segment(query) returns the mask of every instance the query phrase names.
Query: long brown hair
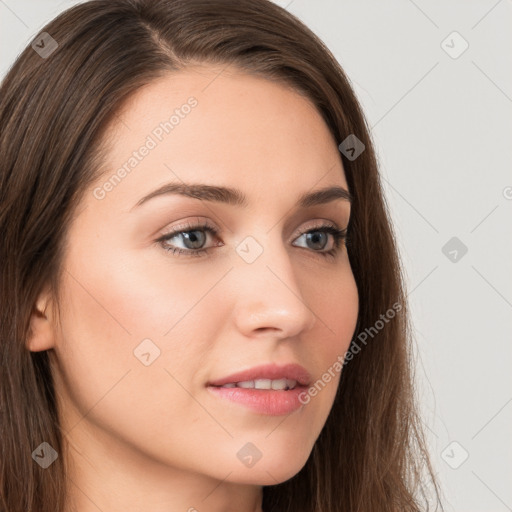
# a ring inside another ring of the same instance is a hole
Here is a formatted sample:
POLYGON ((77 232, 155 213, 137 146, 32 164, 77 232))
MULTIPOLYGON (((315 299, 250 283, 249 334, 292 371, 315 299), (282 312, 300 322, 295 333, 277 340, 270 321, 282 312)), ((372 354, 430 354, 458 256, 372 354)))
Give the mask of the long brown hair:
POLYGON ((348 251, 360 298, 358 322, 351 346, 353 357, 343 368, 340 385, 332 410, 305 466, 291 480, 262 489, 264 512, 327 512, 416 511, 429 509, 429 495, 442 507, 415 403, 410 346, 411 336, 400 260, 381 185, 372 140, 362 110, 341 67, 320 39, 289 12, 266 0, 93 0, 74 6, 46 25, 39 37, 20 54, 1 84, 0 115, 0 259, 1 263, 0 404, 0 510, 4 512, 62 512, 66 501, 66 473, 62 456, 45 470, 33 461, 32 452, 45 440, 60 454, 64 448, 47 351, 29 352, 25 344, 30 331, 29 322, 38 295, 47 284, 58 299, 61 263, 67 227, 86 187, 98 178, 102 159, 102 134, 123 103, 142 86, 167 73, 177 72, 191 63, 230 64, 257 75, 286 84, 307 97, 315 104, 339 145, 352 133, 364 144, 364 151, 355 159, 340 151, 348 185, 354 199, 348 233, 348 251), (385 323, 380 319, 391 309, 397 313, 385 323), (47 56, 35 49, 45 47, 47 56))

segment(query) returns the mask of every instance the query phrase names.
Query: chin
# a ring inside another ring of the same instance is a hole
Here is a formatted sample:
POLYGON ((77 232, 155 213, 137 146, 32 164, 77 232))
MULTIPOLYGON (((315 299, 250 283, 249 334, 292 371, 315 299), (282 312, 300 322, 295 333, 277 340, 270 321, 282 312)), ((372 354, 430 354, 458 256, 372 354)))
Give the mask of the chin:
POLYGON ((251 467, 240 467, 230 475, 229 481, 244 484, 267 486, 276 485, 284 482, 290 479, 300 472, 307 462, 308 456, 299 459, 296 455, 291 457, 289 456, 277 457, 274 453, 271 457, 265 458, 263 457, 259 460, 251 467))

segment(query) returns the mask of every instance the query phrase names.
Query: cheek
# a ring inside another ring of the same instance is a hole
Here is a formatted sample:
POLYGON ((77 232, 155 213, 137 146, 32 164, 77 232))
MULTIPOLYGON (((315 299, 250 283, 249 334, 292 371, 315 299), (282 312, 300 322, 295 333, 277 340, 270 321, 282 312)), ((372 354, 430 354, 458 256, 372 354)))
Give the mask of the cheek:
POLYGON ((320 429, 331 407, 332 407, 343 369, 343 358, 354 335, 359 311, 359 297, 356 283, 350 268, 346 268, 337 278, 330 281, 328 286, 322 294, 316 291, 316 300, 310 303, 317 316, 316 332, 308 338, 309 342, 305 356, 317 370, 307 396, 304 400, 309 400, 309 406, 319 409, 318 424, 320 429))
POLYGON ((211 287, 216 276, 204 277, 182 274, 178 272, 163 274, 153 273, 143 265, 120 260, 110 261, 107 254, 89 258, 87 265, 68 265, 63 286, 61 341, 56 348, 59 358, 68 368, 70 376, 96 376, 86 380, 91 386, 98 385, 99 389, 91 389, 91 393, 95 395, 102 390, 102 385, 115 382, 128 370, 152 366, 163 366, 164 361, 181 370, 186 375, 186 362, 191 360, 190 350, 195 350, 199 355, 208 341, 207 336, 199 334, 198 329, 208 325, 212 311, 197 302, 211 287), (200 309, 202 322, 190 321, 197 318, 200 309))
POLYGON ((210 453, 205 432, 213 431, 221 441, 226 434, 187 391, 195 392, 201 379, 196 376, 208 354, 208 346, 211 342, 213 324, 220 319, 213 313, 218 297, 211 296, 201 300, 218 279, 215 275, 194 277, 189 273, 181 278, 179 272, 158 278, 146 269, 118 261, 117 265, 109 264, 106 257, 89 261, 87 266, 69 266, 63 286, 60 339, 55 351, 58 357, 57 388, 65 391, 65 425, 72 429, 74 425, 91 423, 115 434, 116 438, 140 447, 157 459, 163 457, 177 465, 193 457, 195 440, 204 438, 203 453, 210 453), (145 354, 149 353, 150 364, 144 365, 145 354), (144 339, 143 350, 136 350, 144 339))
MULTIPOLYGON (((323 343, 318 343, 314 352, 320 356, 319 364, 326 369, 336 361, 339 355, 343 355, 348 348, 355 331, 359 309, 359 297, 356 282, 348 264, 337 276, 329 280, 326 287, 321 290, 317 288, 310 295, 316 298, 310 303, 317 318, 316 328, 323 333, 321 337, 323 343)), ((312 283, 312 286, 319 286, 312 283)))
MULTIPOLYGON (((130 249, 116 245, 115 238, 108 243, 109 237, 103 234, 103 243, 93 239, 90 246, 77 247, 68 257, 67 285, 73 308, 72 314, 82 323, 81 329, 93 330, 98 338, 121 339, 132 346, 138 340, 168 337, 174 334, 189 317, 193 315, 201 299, 212 290, 228 268, 209 267, 208 272, 189 270, 184 262, 176 263, 163 250, 159 255, 158 248, 130 249)), ((208 310, 202 309, 203 319, 206 310, 208 320, 208 310)))
POLYGON ((195 267, 185 261, 176 262, 178 257, 167 255, 164 250, 156 247, 149 247, 144 249, 128 250, 121 248, 114 248, 102 258, 94 257, 91 268, 85 274, 82 270, 83 278, 95 290, 94 295, 101 298, 101 303, 110 314, 110 320, 115 319, 133 339, 170 336, 192 317, 197 314, 198 305, 202 310, 201 317, 207 322, 210 316, 215 319, 215 309, 201 308, 201 301, 219 284, 230 267, 226 265, 213 265, 205 266, 195 263, 195 267))
POLYGON ((180 270, 180 265, 170 265, 163 255, 158 264, 147 256, 97 243, 93 248, 75 246, 66 259, 63 287, 62 320, 60 340, 56 349, 61 369, 83 412, 94 405, 116 382, 123 378, 119 388, 128 389, 127 381, 139 383, 129 390, 130 400, 120 400, 119 405, 148 393, 151 397, 158 390, 157 398, 176 387, 178 381, 189 388, 208 351, 216 326, 225 316, 220 311, 221 301, 214 288, 225 273, 225 269, 214 267, 207 273, 180 270), (178 380, 173 380, 166 369, 178 380))

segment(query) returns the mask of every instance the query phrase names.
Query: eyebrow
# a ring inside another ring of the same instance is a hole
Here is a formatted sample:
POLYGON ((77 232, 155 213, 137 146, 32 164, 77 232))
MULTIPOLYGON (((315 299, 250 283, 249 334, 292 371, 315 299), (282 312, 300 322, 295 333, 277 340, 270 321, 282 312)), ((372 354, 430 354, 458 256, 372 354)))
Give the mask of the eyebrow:
MULTIPOLYGON (((244 193, 239 189, 228 187, 203 184, 170 183, 162 186, 146 195, 137 202, 132 209, 140 206, 153 198, 164 195, 179 195, 212 202, 223 203, 240 207, 248 207, 248 200, 244 193)), ((342 200, 352 203, 353 197, 348 190, 339 186, 331 186, 302 194, 297 201, 297 205, 302 208, 306 208, 331 202, 335 200, 342 200)))

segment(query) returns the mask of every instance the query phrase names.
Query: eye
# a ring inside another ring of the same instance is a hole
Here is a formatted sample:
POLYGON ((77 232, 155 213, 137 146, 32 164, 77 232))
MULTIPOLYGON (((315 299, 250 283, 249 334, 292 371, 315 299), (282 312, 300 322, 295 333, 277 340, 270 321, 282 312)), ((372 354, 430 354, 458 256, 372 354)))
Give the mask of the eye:
POLYGON ((207 238, 206 233, 214 236, 218 233, 217 229, 206 222, 193 225, 187 224, 183 226, 179 226, 171 232, 159 238, 157 241, 165 250, 174 254, 186 254, 192 256, 198 256, 208 252, 207 250, 202 248, 207 238), (186 247, 184 248, 175 247, 172 243, 170 246, 168 242, 175 238, 181 238, 186 247))
MULTIPOLYGON (((207 233, 215 237, 218 233, 217 229, 206 222, 195 224, 187 224, 180 226, 156 240, 166 251, 176 255, 198 256, 208 253, 208 248, 203 248, 207 239, 207 233), (174 244, 168 243, 175 238, 183 243, 184 247, 178 247, 174 244)), ((347 229, 339 229, 333 224, 324 224, 314 227, 300 233, 296 240, 305 237, 305 242, 312 248, 312 252, 318 253, 321 257, 329 257, 334 258, 340 250, 341 242, 347 239, 347 229), (332 240, 331 246, 327 251, 325 248, 329 241, 330 236, 332 240)), ((217 243, 216 247, 223 244, 217 243)), ((304 248, 308 248, 307 244, 304 248)))
POLYGON ((339 229, 333 225, 324 223, 322 225, 314 227, 302 232, 298 238, 305 237, 306 243, 310 243, 314 249, 318 247, 322 251, 314 250, 314 252, 319 252, 320 256, 334 258, 340 250, 341 242, 347 240, 347 229, 339 229), (328 244, 329 234, 332 238, 333 242, 329 250, 325 250, 325 246, 328 244))

